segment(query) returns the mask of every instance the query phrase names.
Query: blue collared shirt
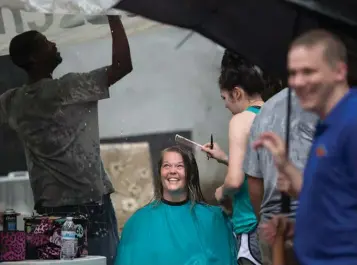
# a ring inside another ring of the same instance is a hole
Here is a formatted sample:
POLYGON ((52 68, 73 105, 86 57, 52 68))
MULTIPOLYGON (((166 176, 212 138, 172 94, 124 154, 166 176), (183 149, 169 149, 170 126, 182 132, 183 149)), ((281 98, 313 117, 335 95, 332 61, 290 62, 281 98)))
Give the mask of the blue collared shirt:
POLYGON ((357 265, 357 259, 357 89, 351 89, 349 93, 339 102, 324 121, 318 123, 308 161, 305 168, 303 186, 300 195, 296 221, 294 246, 297 257, 301 265, 357 265))

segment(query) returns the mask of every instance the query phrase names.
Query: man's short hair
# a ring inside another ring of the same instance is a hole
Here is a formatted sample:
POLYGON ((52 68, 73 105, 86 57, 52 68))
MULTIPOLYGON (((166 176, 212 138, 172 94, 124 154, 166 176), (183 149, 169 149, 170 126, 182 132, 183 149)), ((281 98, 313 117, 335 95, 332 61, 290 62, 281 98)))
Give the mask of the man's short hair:
POLYGON ((324 45, 324 55, 326 59, 330 64, 334 64, 339 61, 347 64, 347 51, 346 47, 340 38, 329 32, 325 30, 317 29, 319 30, 312 30, 305 33, 295 39, 290 46, 290 50, 295 47, 300 46, 312 47, 318 45, 324 45))
POLYGON ((11 41, 9 47, 9 54, 12 61, 15 65, 28 71, 31 66, 31 64, 30 59, 33 54, 38 48, 38 44, 37 39, 40 33, 38 31, 32 30, 20 34, 14 37, 11 41))

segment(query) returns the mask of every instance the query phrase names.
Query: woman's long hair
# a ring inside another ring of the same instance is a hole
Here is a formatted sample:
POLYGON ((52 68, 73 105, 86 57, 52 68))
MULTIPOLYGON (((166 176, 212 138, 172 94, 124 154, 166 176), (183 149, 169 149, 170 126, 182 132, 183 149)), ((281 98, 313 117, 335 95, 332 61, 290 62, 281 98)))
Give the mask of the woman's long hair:
POLYGON ((173 152, 177 153, 181 155, 183 159, 185 170, 188 198, 193 204, 200 203, 206 203, 202 192, 200 187, 199 172, 196 160, 192 152, 189 151, 178 146, 173 146, 162 150, 160 159, 158 162, 158 172, 157 177, 154 178, 154 200, 159 201, 163 200, 163 186, 161 178, 161 169, 163 161, 164 154, 168 152, 173 152))

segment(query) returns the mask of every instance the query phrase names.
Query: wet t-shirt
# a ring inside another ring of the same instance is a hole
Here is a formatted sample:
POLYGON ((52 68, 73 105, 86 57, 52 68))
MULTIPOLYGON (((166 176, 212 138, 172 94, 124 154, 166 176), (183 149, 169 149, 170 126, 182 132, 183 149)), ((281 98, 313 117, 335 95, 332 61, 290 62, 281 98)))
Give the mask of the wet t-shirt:
POLYGON ((35 203, 51 207, 82 204, 92 202, 100 202, 103 195, 115 191, 104 169, 100 155, 100 148, 98 118, 98 100, 109 98, 106 68, 101 68, 87 73, 69 73, 58 79, 44 79, 33 84, 10 90, 0 96, 0 124, 7 123, 18 135, 24 146, 31 185, 35 203))
MULTIPOLYGON (((246 174, 252 177, 262 179, 264 183, 264 193, 260 213, 262 222, 269 219, 275 214, 280 213, 281 207, 281 193, 276 187, 278 173, 271 153, 263 148, 255 150, 252 146, 254 141, 264 132, 274 132, 284 139, 286 130, 286 115, 288 95, 288 89, 286 88, 274 96, 265 103, 255 118, 251 128, 248 142, 248 146, 244 160, 243 169, 246 174)), ((317 119, 316 115, 303 110, 300 105, 296 94, 292 91, 291 100, 290 133, 290 146, 289 157, 293 163, 298 169, 302 170, 305 165, 311 145, 317 119)), ((295 214, 298 204, 298 200, 291 200, 291 211, 288 216, 295 219, 295 214)))

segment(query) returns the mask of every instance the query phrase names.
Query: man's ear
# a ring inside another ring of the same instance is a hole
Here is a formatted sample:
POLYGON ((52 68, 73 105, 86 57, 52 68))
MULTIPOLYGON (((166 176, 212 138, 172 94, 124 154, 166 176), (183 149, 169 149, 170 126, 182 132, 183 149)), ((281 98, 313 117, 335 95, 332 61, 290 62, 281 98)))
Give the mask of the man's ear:
POLYGON ((36 64, 38 61, 37 61, 35 56, 31 56, 27 58, 26 62, 24 62, 24 66, 25 64, 27 68, 32 68, 32 66, 36 64))
POLYGON ((37 61, 35 56, 30 56, 28 59, 28 63, 31 64, 35 64, 37 61))
POLYGON ((347 64, 342 62, 338 62, 335 67, 337 75, 336 76, 336 77, 338 81, 342 81, 346 80, 348 73, 348 68, 347 64))

